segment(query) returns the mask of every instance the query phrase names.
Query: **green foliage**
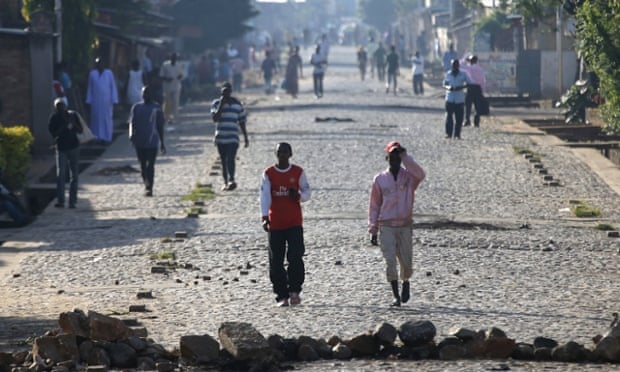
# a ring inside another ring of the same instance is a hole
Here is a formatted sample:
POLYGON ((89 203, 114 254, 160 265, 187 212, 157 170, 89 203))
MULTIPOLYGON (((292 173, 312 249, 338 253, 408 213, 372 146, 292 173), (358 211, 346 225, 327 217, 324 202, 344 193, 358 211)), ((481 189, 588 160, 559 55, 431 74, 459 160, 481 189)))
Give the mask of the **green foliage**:
MULTIPOLYGON (((96 45, 96 36, 94 26, 92 22, 96 16, 95 0, 63 0, 62 3, 62 60, 66 62, 71 68, 75 80, 79 81, 81 76, 84 80, 92 64, 92 57, 93 51, 96 45)), ((30 21, 30 16, 34 11, 42 10, 54 12, 54 1, 46 0, 23 0, 22 14, 27 21, 30 21)))
POLYGON ((616 230, 614 226, 610 224, 604 223, 598 223, 594 228, 594 229, 602 231, 612 231, 616 230))
POLYGON ((599 76, 601 94, 605 100, 600 109, 601 116, 605 121, 605 130, 610 133, 620 133, 620 1, 616 0, 609 1, 594 0, 584 2, 577 12, 577 32, 580 50, 589 68, 599 76))
POLYGON ((374 26, 381 31, 386 30, 394 20, 396 15, 394 0, 358 0, 358 8, 360 12, 360 16, 364 23, 374 26))
POLYGON ((562 96, 559 102, 556 103, 556 107, 565 109, 563 113, 567 124, 573 123, 584 124, 585 118, 585 112, 586 108, 594 107, 598 106, 596 102, 598 95, 598 93, 594 87, 588 84, 588 85, 581 87, 573 84, 562 96))
POLYGON ((30 147, 34 139, 28 127, 20 126, 4 127, 0 124, 0 166, 3 170, 2 183, 11 190, 18 190, 24 186, 26 179, 26 174, 30 166, 31 158, 30 151, 30 147))
POLYGON ((200 53, 207 49, 212 49, 225 46, 229 40, 240 37, 253 29, 245 23, 259 14, 250 0, 238 0, 234 1, 226 0, 182 0, 172 6, 171 13, 178 26, 191 26, 196 27, 203 33, 201 38, 186 38, 184 44, 186 51, 200 53))
POLYGON ((586 217, 597 217, 601 215, 600 209, 596 207, 591 206, 586 201, 581 200, 571 202, 571 209, 574 215, 581 218, 586 217))
POLYGON ((213 199, 215 195, 212 189, 211 185, 205 185, 197 183, 194 189, 188 194, 182 197, 182 201, 203 201, 213 199))

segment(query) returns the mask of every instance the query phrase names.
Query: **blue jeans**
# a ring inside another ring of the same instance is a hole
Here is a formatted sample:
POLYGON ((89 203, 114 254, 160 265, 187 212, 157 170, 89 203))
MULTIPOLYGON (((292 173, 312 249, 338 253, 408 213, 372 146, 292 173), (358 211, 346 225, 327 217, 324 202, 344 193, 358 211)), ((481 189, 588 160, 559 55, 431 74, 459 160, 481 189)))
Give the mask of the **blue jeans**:
POLYGON ((56 192, 57 202, 60 204, 64 204, 65 200, 65 185, 68 173, 70 177, 69 198, 69 205, 74 206, 77 202, 78 177, 79 169, 79 147, 74 149, 66 151, 56 151, 56 162, 57 184, 56 192))
POLYGON ((317 97, 322 97, 323 95, 323 83, 324 73, 314 73, 313 76, 313 82, 314 92, 317 97))
POLYGON ((239 143, 232 143, 230 144, 217 144, 218 152, 221 160, 222 166, 222 173, 225 183, 234 182, 235 178, 235 159, 239 143))
POLYGON ((0 213, 4 212, 6 211, 10 217, 14 222, 16 226, 22 226, 28 224, 29 218, 26 212, 20 204, 18 200, 12 196, 0 196, 0 213))

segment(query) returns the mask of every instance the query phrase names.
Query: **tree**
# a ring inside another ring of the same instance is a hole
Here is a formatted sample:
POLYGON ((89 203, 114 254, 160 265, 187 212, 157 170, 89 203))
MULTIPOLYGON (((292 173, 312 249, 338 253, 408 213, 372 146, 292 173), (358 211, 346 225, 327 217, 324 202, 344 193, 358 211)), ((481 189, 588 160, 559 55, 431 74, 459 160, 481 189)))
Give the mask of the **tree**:
POLYGON ((381 31, 387 30, 396 17, 396 13, 394 0, 358 0, 360 16, 364 22, 375 27, 381 31))
POLYGON ((169 10, 171 15, 175 18, 175 22, 178 27, 185 25, 196 28, 200 31, 201 37, 185 38, 184 48, 190 52, 201 53, 205 50, 225 46, 229 40, 237 38, 252 30, 245 22, 260 14, 252 5, 250 0, 211 0, 207 1, 201 0, 180 0, 169 10))
POLYGON ((606 131, 613 133, 620 133, 620 0, 591 0, 583 2, 576 10, 578 43, 584 59, 589 68, 598 75, 601 91, 604 101, 601 107, 601 115, 606 122, 606 131))
MULTIPOLYGON (((72 68, 74 76, 86 76, 91 64, 92 52, 96 42, 96 37, 94 28, 92 21, 96 15, 95 4, 95 0, 62 0, 63 9, 62 20, 62 59, 68 63, 72 68)), ((27 22, 30 22, 30 17, 33 12, 40 10, 54 12, 54 1, 44 0, 23 0, 22 14, 27 22)))

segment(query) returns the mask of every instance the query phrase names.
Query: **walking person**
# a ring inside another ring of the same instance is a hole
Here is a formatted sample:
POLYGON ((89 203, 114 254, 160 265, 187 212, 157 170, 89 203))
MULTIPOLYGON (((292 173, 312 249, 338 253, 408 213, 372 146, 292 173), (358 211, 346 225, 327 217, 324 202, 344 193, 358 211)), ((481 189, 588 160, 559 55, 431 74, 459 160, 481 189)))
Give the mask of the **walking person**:
POLYGON ((389 165, 388 169, 378 174, 374 177, 370 195, 368 214, 369 233, 371 234, 371 244, 380 245, 382 253, 386 263, 386 275, 391 288, 394 299, 392 306, 399 306, 410 299, 410 279, 413 273, 412 266, 412 221, 415 193, 418 186, 425 178, 425 173, 421 166, 416 162, 398 142, 392 141, 384 148, 387 154, 386 158, 389 165), (399 277, 402 281, 402 291, 399 290, 399 277))
POLYGON ((385 67, 386 51, 383 46, 382 42, 379 42, 378 46, 373 55, 374 60, 377 72, 377 77, 380 82, 385 81, 385 67))
POLYGON ((138 160, 140 164, 141 174, 145 190, 145 196, 149 197, 153 196, 155 165, 158 149, 162 155, 166 153, 166 149, 164 143, 164 127, 165 121, 161 106, 154 100, 153 89, 147 85, 142 90, 142 101, 132 106, 129 118, 129 138, 135 149, 138 160))
POLYGON ((321 98, 323 95, 323 83, 326 61, 323 56, 321 52, 321 46, 317 44, 315 51, 311 56, 310 63, 313 67, 313 81, 314 93, 316 98, 321 98))
POLYGON ((265 58, 261 65, 261 69, 263 73, 263 76, 265 84, 265 93, 270 95, 273 91, 273 87, 272 80, 277 70, 277 66, 275 61, 272 57, 272 53, 269 49, 265 53, 265 58))
POLYGON ((452 138, 461 139, 461 129, 463 122, 465 99, 465 95, 464 90, 471 81, 468 75, 459 69, 460 64, 457 58, 452 61, 452 70, 446 73, 443 84, 445 91, 445 105, 446 115, 445 124, 446 138, 452 138))
POLYGON ((212 117, 216 125, 215 131, 214 142, 217 147, 222 167, 222 173, 224 180, 224 184, 221 190, 230 191, 236 189, 237 185, 235 181, 235 168, 236 154, 240 143, 239 132, 240 129, 244 137, 245 147, 249 147, 249 142, 246 127, 246 113, 242 104, 238 99, 232 97, 232 85, 227 82, 222 85, 221 92, 221 97, 213 101, 211 108, 212 117))
POLYGON ((486 86, 486 82, 484 69, 478 64, 478 56, 472 55, 467 58, 468 64, 463 65, 461 69, 468 74, 471 80, 471 84, 468 84, 465 99, 465 121, 464 126, 470 126, 472 121, 470 121, 472 105, 474 106, 476 112, 474 116, 474 126, 479 128, 480 120, 480 113, 482 110, 481 106, 484 98, 484 94, 486 86))
POLYGON ((119 104, 118 91, 116 85, 115 78, 111 70, 105 67, 102 58, 95 58, 95 68, 89 74, 86 103, 90 108, 89 112, 90 122, 90 128, 95 136, 103 142, 108 143, 112 141, 113 129, 113 118, 114 104, 119 104))
POLYGON ((358 67, 360 71, 360 76, 362 81, 366 80, 365 79, 365 77, 367 62, 368 56, 366 50, 363 46, 359 46, 357 53, 357 57, 358 67))
POLYGON ((286 82, 286 90, 293 98, 297 98, 297 95, 299 91, 299 76, 303 77, 303 64, 300 56, 299 55, 299 46, 295 46, 292 51, 287 63, 286 68, 285 80, 286 82))
POLYGON ((395 96, 397 93, 397 78, 400 74, 399 65, 399 56, 396 51, 394 44, 390 48, 390 52, 386 58, 387 71, 386 92, 388 94, 391 86, 393 86, 393 92, 395 96))
POLYGON ((54 113, 50 116, 48 124, 48 130, 54 139, 55 145, 56 169, 57 182, 56 183, 56 203, 53 205, 58 208, 64 208, 65 204, 65 186, 68 175, 69 177, 69 208, 76 208, 78 193, 79 153, 79 148, 80 144, 76 133, 82 133, 83 129, 76 112, 68 110, 65 101, 61 98, 57 98, 54 102, 55 109, 54 113))
POLYGON ((423 84, 424 80, 424 60, 419 51, 416 51, 415 55, 411 58, 412 66, 413 91, 415 95, 424 95, 424 88, 423 84))
POLYGON ((142 91, 145 84, 144 73, 140 68, 140 64, 138 60, 134 59, 131 63, 131 68, 129 72, 126 84, 127 90, 126 95, 127 103, 131 106, 141 101, 142 101, 142 91))
POLYGON ((181 81, 184 77, 183 67, 177 63, 178 55, 174 52, 170 54, 169 60, 163 63, 160 70, 159 75, 163 83, 163 107, 165 119, 167 123, 171 123, 177 119, 177 115, 180 97, 182 86, 181 81))
POLYGON ((303 227, 301 203, 310 199, 311 191, 303 169, 289 162, 293 154, 291 145, 285 142, 277 143, 275 151, 277 163, 267 168, 263 173, 260 191, 260 205, 263 229, 268 232, 269 248, 269 266, 270 278, 278 306, 298 305, 301 301, 300 294, 305 276, 305 269, 303 259, 305 249, 303 237, 303 227), (285 256, 289 266, 285 270, 284 263, 285 256))

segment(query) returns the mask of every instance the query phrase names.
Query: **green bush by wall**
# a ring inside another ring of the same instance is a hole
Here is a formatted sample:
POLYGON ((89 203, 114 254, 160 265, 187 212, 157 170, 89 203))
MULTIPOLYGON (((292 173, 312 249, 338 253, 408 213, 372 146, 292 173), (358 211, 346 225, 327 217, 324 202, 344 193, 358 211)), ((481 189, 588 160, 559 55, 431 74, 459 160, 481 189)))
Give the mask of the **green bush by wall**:
POLYGON ((25 185, 26 175, 31 163, 30 147, 34 139, 28 127, 24 126, 3 127, 0 123, 0 168, 3 169, 1 182, 10 190, 17 190, 21 188, 25 185))

